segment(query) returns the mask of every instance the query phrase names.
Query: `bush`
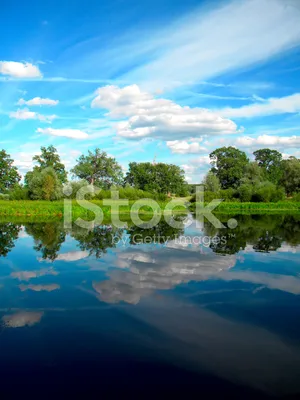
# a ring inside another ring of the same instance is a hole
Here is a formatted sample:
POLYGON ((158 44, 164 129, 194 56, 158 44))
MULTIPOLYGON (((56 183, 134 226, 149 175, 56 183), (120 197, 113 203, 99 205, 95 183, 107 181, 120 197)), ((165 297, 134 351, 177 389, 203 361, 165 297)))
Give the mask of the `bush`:
POLYGON ((238 192, 239 196, 241 202, 250 202, 252 198, 253 190, 253 186, 248 184, 243 184, 238 188, 238 192))
POLYGON ((292 201, 299 202, 300 202, 300 192, 297 192, 293 194, 292 197, 292 201))
POLYGON ((281 201, 285 199, 285 193, 284 189, 280 187, 278 188, 272 183, 268 181, 261 183, 253 188, 253 192, 251 200, 253 202, 276 202, 281 201))
POLYGON ((0 193, 0 200, 5 200, 6 201, 10 200, 10 198, 8 194, 4 194, 0 193))
MULTIPOLYGON (((137 200, 145 198, 148 198, 161 201, 166 201, 167 199, 167 195, 160 193, 152 193, 131 187, 127 186, 125 187, 115 187, 111 189, 113 190, 117 190, 119 193, 119 199, 137 200)), ((101 190, 100 192, 95 195, 95 199, 101 200, 109 198, 111 198, 111 190, 101 190)))
POLYGON ((10 200, 27 200, 29 199, 29 195, 28 190, 27 188, 21 185, 17 184, 9 191, 9 196, 10 200))

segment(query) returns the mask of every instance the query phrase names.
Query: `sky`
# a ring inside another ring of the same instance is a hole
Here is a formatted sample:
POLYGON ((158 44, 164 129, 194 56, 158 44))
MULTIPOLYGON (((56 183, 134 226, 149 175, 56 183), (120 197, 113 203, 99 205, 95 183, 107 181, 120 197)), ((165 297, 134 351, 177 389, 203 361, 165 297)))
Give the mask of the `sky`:
POLYGON ((232 145, 242 150, 252 159, 254 150, 267 147, 281 151, 284 157, 300 155, 300 0, 238 0, 234 1, 158 0, 79 0, 17 1, 1 2, 0 25, 0 146, 10 154, 23 175, 33 166, 32 157, 40 152, 40 146, 55 145, 68 170, 74 165, 79 155, 98 147, 116 158, 126 172, 129 162, 157 161, 177 164, 185 170, 188 183, 199 183, 209 168, 209 155, 215 148, 232 145))

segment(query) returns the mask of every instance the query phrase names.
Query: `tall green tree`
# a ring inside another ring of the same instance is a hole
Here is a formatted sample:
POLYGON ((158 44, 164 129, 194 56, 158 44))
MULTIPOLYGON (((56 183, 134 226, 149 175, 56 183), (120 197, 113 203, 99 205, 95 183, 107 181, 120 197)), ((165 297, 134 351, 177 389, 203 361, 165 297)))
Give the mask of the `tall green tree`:
POLYGON ((21 177, 18 172, 17 168, 13 165, 13 159, 11 159, 9 154, 7 154, 5 150, 1 150, 0 153, 0 192, 6 191, 7 190, 14 186, 14 185, 20 181, 21 177))
POLYGON ((221 188, 220 182, 218 177, 211 171, 209 171, 206 175, 204 179, 203 183, 205 187, 205 190, 210 191, 215 193, 219 191, 221 188))
POLYGON ((294 157, 290 157, 289 159, 285 160, 282 161, 282 165, 283 173, 281 180, 281 183, 285 189, 288 195, 290 195, 295 192, 299 192, 300 190, 300 159, 298 159, 294 157))
POLYGON ((277 185, 282 176, 282 168, 281 164, 282 160, 282 154, 276 150, 272 150, 267 148, 261 149, 254 152, 255 159, 258 164, 263 170, 265 174, 265 179, 277 185))
POLYGON ((64 184, 67 180, 67 173, 64 165, 61 161, 59 154, 57 153, 57 149, 53 146, 51 145, 47 147, 41 147, 41 153, 40 155, 36 155, 33 157, 33 161, 37 162, 39 164, 37 168, 41 171, 46 168, 52 168, 55 172, 59 180, 64 184))
POLYGON ((108 156, 106 152, 102 151, 98 148, 93 151, 88 150, 88 155, 81 155, 77 161, 77 163, 71 171, 74 175, 81 179, 87 180, 90 184, 94 184, 104 189, 108 189, 113 185, 118 185, 123 183, 123 177, 122 168, 114 158, 108 156))
POLYGON ((233 147, 229 146, 230 147, 224 147, 217 149, 210 154, 212 168, 211 170, 219 179, 222 189, 234 188, 238 187, 244 174, 245 168, 249 161, 247 157, 245 152, 239 150, 233 147))
POLYGON ((161 163, 154 164, 149 162, 141 163, 133 162, 129 164, 129 170, 126 176, 126 182, 138 189, 156 193, 174 193, 180 195, 187 191, 187 184, 185 181, 184 171, 177 165, 161 163))
POLYGON ((33 171, 29 171, 25 176, 25 185, 28 190, 28 195, 31 200, 58 200, 62 198, 62 184, 58 177, 56 173, 52 168, 48 167, 40 171, 38 168, 34 168, 33 171))

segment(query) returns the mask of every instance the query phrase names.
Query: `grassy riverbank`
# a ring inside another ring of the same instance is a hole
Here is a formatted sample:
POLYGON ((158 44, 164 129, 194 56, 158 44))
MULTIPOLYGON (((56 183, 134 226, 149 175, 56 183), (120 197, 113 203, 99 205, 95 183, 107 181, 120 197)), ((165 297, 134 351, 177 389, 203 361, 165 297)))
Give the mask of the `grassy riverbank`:
MULTIPOLYGON (((66 207, 63 201, 33 201, 27 200, 25 201, 0 201, 0 217, 24 217, 29 218, 37 217, 62 218, 69 207, 73 219, 79 217, 89 219, 93 219, 95 216, 94 212, 90 210, 91 202, 92 205, 100 207, 105 218, 109 218, 112 214, 116 214, 117 210, 112 209, 111 206, 103 205, 103 200, 84 202, 80 206, 75 199, 72 201, 71 205, 66 207)), ((113 202, 114 206, 119 205, 119 215, 130 215, 130 212, 137 213, 140 215, 151 216, 155 211, 164 210, 168 202, 162 202, 158 201, 155 203, 151 200, 146 199, 143 203, 143 207, 140 208, 139 211, 131 209, 135 201, 129 201, 129 205, 122 205, 122 201, 117 200, 113 202), (153 208, 151 204, 155 204, 153 208)), ((182 199, 178 199, 178 206, 172 211, 175 213, 181 213, 185 210, 182 199)))
MULTIPOLYGON (((66 211, 65 206, 63 201, 24 201, 0 201, 0 218, 20 217, 28 219, 43 219, 47 220, 57 218, 63 218, 66 211)), ((283 212, 290 213, 300 213, 300 202, 285 201, 276 203, 262 203, 222 202, 213 211, 213 213, 242 214, 250 214, 279 213, 283 212)), ((70 208, 73 220, 79 217, 86 219, 94 219, 95 215, 93 211, 84 207, 92 204, 100 207, 103 213, 104 218, 109 220, 112 214, 117 214, 116 209, 111 210, 111 206, 104 205, 102 200, 87 202, 80 206, 74 199, 70 208)), ((164 211, 169 202, 156 202, 154 208, 150 205, 152 200, 145 200, 145 204, 138 212, 141 217, 145 216, 146 219, 151 217, 155 211, 164 211)), ((119 209, 120 219, 130 216, 130 212, 137 213, 132 207, 135 201, 129 201, 128 205, 122 205, 121 201, 115 200, 114 205, 119 205, 119 209)), ((175 213, 181 213, 185 211, 184 203, 187 199, 177 199, 178 205, 172 212, 175 213)), ((195 212, 196 203, 192 203, 189 207, 190 212, 195 212)))
MULTIPOLYGON (((223 202, 218 205, 213 211, 215 213, 253 213, 251 214, 270 213, 289 212, 296 213, 300 212, 300 202, 282 201, 283 202, 271 203, 267 203, 259 202, 261 203, 249 202, 223 202)), ((196 208, 196 203, 192 203, 189 208, 193 213, 196 208)))

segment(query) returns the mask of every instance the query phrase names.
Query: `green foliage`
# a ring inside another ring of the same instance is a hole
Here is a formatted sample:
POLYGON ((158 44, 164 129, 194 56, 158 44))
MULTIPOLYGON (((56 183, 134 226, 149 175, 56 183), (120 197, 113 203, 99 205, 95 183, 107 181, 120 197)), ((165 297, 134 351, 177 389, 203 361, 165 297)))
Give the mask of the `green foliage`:
POLYGON ((14 165, 13 167, 13 162, 14 162, 6 152, 5 150, 1 150, 0 153, 0 192, 4 192, 8 190, 13 186, 20 181, 21 177, 18 173, 17 169, 14 165))
POLYGON ((62 198, 62 184, 55 172, 52 168, 46 168, 41 171, 37 168, 34 168, 34 170, 27 173, 25 177, 25 183, 28 190, 28 195, 31 200, 58 200, 62 198))
POLYGON ((240 182, 243 184, 248 184, 253 185, 258 184, 263 181, 265 180, 265 175, 263 169, 259 166, 257 162, 256 161, 254 162, 249 162, 245 167, 244 175, 240 182))
POLYGON ((292 193, 300 191, 300 159, 298 159, 294 157, 290 157, 289 159, 285 160, 282 161, 283 172, 283 176, 282 177, 281 182, 285 189, 288 195, 292 194, 292 193))
POLYGON ((249 184, 245 183, 246 184, 242 184, 238 189, 239 197, 242 202, 250 202, 252 198, 253 190, 253 186, 249 184))
POLYGON ((245 153, 235 148, 230 146, 231 147, 223 147, 216 150, 210 154, 212 169, 211 171, 217 176, 220 182, 222 189, 234 188, 238 187, 245 172, 245 168, 249 161, 245 153))
POLYGON ((179 167, 175 165, 162 163, 154 164, 149 162, 145 163, 139 163, 133 162, 129 164, 129 170, 126 177, 126 182, 130 185, 136 188, 154 193, 163 193, 167 194, 169 193, 178 195, 187 193, 187 185, 184 176, 184 171, 179 167))
POLYGON ((51 145, 47 147, 41 147, 41 155, 37 155, 33 157, 33 161, 35 161, 39 164, 36 168, 41 172, 43 169, 48 168, 52 168, 55 172, 59 180, 64 184, 67 180, 67 173, 64 165, 61 161, 56 149, 54 146, 51 145))
POLYGON ((266 149, 261 149, 254 152, 255 159, 259 166, 263 170, 265 175, 265 179, 277 185, 282 176, 282 170, 281 166, 282 158, 282 154, 276 150, 272 150, 265 148, 266 149))
POLYGON ((113 185, 117 185, 123 183, 123 175, 121 166, 117 162, 114 158, 108 156, 106 152, 102 151, 98 148, 93 151, 88 150, 88 155, 81 155, 77 161, 77 165, 70 171, 80 179, 88 181, 89 183, 97 186, 101 188, 108 189, 113 185))
POLYGON ((14 246, 14 242, 18 237, 21 227, 10 222, 6 223, 0 223, 0 257, 6 257, 9 252, 11 251, 14 246))
POLYGON ((300 192, 293 194, 292 199, 292 201, 296 202, 300 202, 300 192))
MULTIPOLYGON (((119 197, 120 199, 137 200, 150 198, 148 199, 153 199, 161 201, 165 201, 167 200, 167 196, 165 194, 161 193, 152 193, 131 187, 127 186, 123 187, 115 187, 114 189, 118 191, 119 197)), ((100 192, 95 195, 95 199, 99 199, 100 200, 110 198, 112 197, 111 192, 111 190, 101 190, 100 192)))
MULTIPOLYGON (((219 190, 218 192, 206 191, 204 193, 204 201, 205 203, 210 202, 215 199, 219 199, 225 201, 237 201, 239 200, 235 197, 237 196, 237 191, 233 189, 228 189, 224 190, 219 190)), ((197 198, 196 194, 195 194, 191 197, 190 202, 192 203, 196 202, 197 198)))
POLYGON ((0 193, 0 200, 9 201, 10 199, 10 198, 9 194, 4 194, 0 193))
POLYGON ((29 198, 28 188, 27 188, 22 185, 18 183, 13 186, 13 187, 9 192, 9 196, 10 200, 28 200, 29 198))
POLYGON ((282 201, 285 197, 285 193, 283 189, 284 188, 278 188, 271 182, 265 181, 267 182, 262 182, 259 184, 253 187, 253 190, 251 200, 253 202, 275 202, 282 201))
POLYGON ((203 183, 206 191, 217 192, 221 189, 220 181, 218 177, 211 171, 209 171, 205 177, 203 183))

